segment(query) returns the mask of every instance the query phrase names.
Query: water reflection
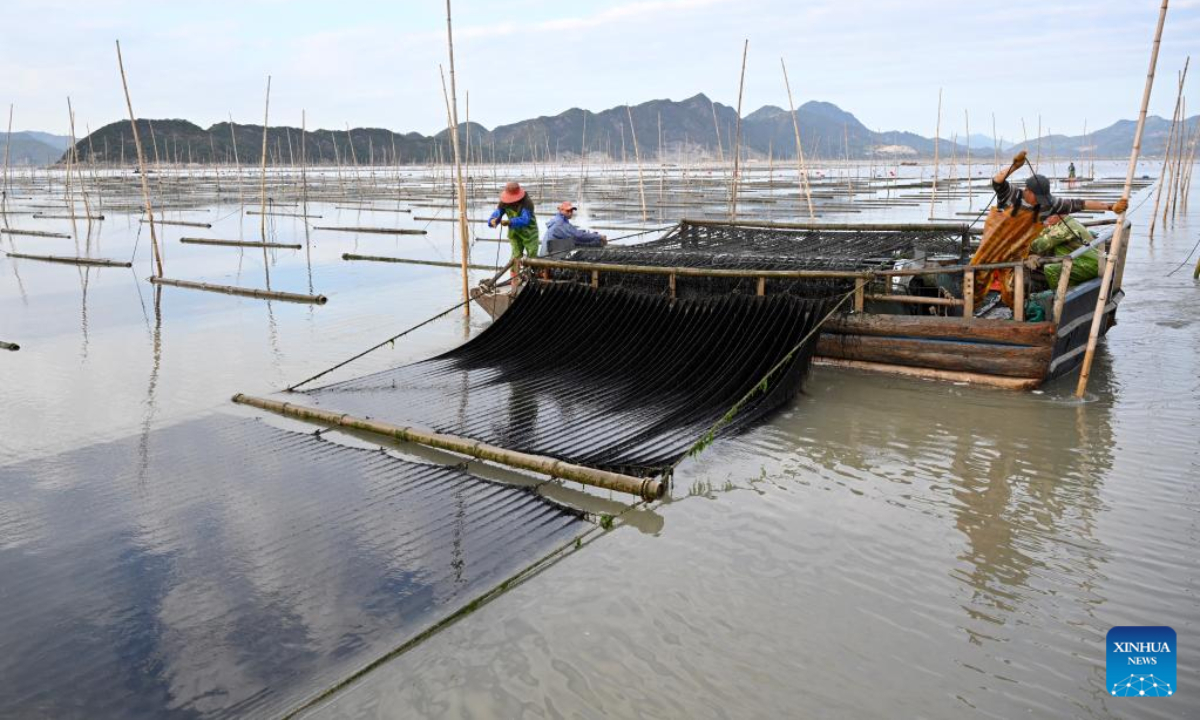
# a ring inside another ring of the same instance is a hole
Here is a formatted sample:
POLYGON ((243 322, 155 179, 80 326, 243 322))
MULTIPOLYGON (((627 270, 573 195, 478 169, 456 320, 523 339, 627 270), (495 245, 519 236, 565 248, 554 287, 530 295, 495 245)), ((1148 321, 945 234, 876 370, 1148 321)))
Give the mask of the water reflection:
MULTIPOLYGON (((210 417, 41 460, 0 467, 0 576, 5 578, 0 626, 0 717, 211 717, 276 715, 399 644, 588 525, 526 490, 476 480, 453 468, 407 463, 374 451, 354 450, 305 434, 284 432, 247 418, 210 417)), ((154 402, 154 374, 147 395, 154 402)))

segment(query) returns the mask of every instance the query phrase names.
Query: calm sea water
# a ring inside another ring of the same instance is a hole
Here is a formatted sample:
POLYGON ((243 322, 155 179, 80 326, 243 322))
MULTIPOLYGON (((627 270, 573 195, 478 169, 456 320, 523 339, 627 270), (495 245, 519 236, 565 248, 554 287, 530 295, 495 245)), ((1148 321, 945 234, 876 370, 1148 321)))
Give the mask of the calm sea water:
MULTIPOLYGON (((1200 204, 1147 240, 1151 200, 1136 210, 1119 321, 1100 349, 1087 403, 1073 400, 1073 377, 1022 395, 816 368, 798 401, 750 434, 722 441, 680 469, 673 499, 639 515, 382 667, 312 711, 321 717, 1130 717, 1176 717, 1200 714, 1195 678, 1200 676, 1200 562, 1196 553, 1200 516, 1200 292, 1188 266, 1168 278, 1200 238, 1200 204), (1179 633, 1179 693, 1168 700, 1140 701, 1109 697, 1105 687, 1104 636, 1114 625, 1170 625, 1179 633)), ((85 269, 0 259, 0 339, 22 344, 21 352, 0 354, 0 465, 43 458, 211 413, 238 391, 264 395, 336 362, 455 303, 459 287, 454 269, 343 262, 342 252, 451 259, 451 224, 430 222, 428 237, 313 233, 312 251, 278 251, 271 257, 272 288, 328 295, 329 305, 314 307, 165 288, 156 305, 146 235, 128 215, 110 215, 93 241, 94 255, 135 259, 135 269, 85 269)), ((264 285, 262 252, 179 245, 180 235, 256 238, 258 222, 226 206, 170 217, 218 220, 212 231, 164 227, 167 276, 227 284, 264 285)), ((381 369, 455 346, 488 323, 478 311, 466 322, 456 313, 353 365, 341 378, 381 369)), ((324 225, 425 224, 314 205, 324 225)), ((924 219, 924 205, 822 219, 865 222, 924 219)), ((75 255, 74 241, 17 237, 20 251, 75 255)), ((277 217, 273 233, 283 241, 303 235, 299 220, 277 217)), ((497 245, 480 241, 474 261, 492 264, 497 245)), ((939 205, 938 216, 966 208, 960 201, 939 205)), ((1101 165, 1099 174, 1121 176, 1123 165, 1101 165)), ((298 561, 292 580, 307 577, 298 561)))

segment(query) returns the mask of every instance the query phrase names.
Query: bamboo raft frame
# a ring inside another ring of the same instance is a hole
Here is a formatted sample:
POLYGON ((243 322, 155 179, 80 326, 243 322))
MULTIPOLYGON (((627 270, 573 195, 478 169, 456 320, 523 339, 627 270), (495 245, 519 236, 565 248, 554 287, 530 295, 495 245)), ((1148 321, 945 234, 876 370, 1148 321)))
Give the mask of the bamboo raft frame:
POLYGON ((501 464, 595 487, 634 495, 648 501, 661 499, 666 493, 668 482, 655 478, 640 478, 569 463, 548 457, 515 451, 463 437, 356 417, 346 414, 238 393, 232 397, 232 402, 257 408, 300 420, 367 432, 501 464))
MULTIPOLYGON (((845 320, 830 322, 835 334, 871 338, 869 349, 835 345, 826 336, 817 344, 818 363, 945 381, 968 382, 1006 389, 1030 390, 1043 382, 1045 375, 1028 375, 1040 366, 1048 374, 1083 350, 1076 346, 1061 355, 1054 354, 1059 341, 1078 329, 1080 318, 1065 324, 1063 315, 1072 289, 1068 282, 1075 259, 1093 249, 1102 256, 1101 275, 1108 263, 1115 263, 1115 287, 1119 289, 1125 253, 1114 259, 1102 254, 1112 237, 1103 236, 1067 255, 1040 258, 1039 265, 1062 264, 1051 318, 1041 323, 1025 323, 1026 276, 1028 269, 1022 261, 974 265, 964 264, 918 268, 853 271, 727 269, 635 265, 521 257, 516 265, 538 270, 561 269, 589 274, 591 287, 599 288, 601 272, 664 276, 668 297, 675 299, 678 277, 745 279, 756 280, 756 295, 766 295, 766 281, 814 279, 854 280, 853 310, 845 320), (1011 270, 1014 275, 1013 320, 976 318, 976 272, 991 270, 1011 270), (962 298, 891 294, 894 277, 962 275, 962 298), (868 312, 867 302, 887 302, 932 307, 961 308, 962 317, 911 316, 868 312), (928 343, 942 340, 981 343, 971 350, 986 350, 995 357, 988 359, 967 357, 950 358, 961 367, 953 368, 923 366, 919 363, 947 363, 944 349, 931 350, 928 343), (882 282, 885 293, 868 293, 869 285, 882 282), (878 362, 875 357, 888 357, 890 362, 878 362)), ((926 231, 933 228, 959 229, 967 226, 907 224, 735 223, 724 221, 702 221, 709 225, 818 230, 895 230, 926 231)), ((1116 310, 1116 302, 1104 306, 1105 318, 1116 310)))

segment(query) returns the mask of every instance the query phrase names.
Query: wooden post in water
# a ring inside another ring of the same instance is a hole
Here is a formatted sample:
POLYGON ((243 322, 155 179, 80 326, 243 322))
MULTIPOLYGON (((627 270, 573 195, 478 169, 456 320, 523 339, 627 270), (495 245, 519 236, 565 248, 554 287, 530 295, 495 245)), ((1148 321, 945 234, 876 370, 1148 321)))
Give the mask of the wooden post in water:
POLYGON ((457 200, 459 215, 459 227, 461 247, 461 270, 464 317, 470 317, 469 258, 469 235, 465 191, 459 147, 457 112, 456 82, 453 45, 451 0, 446 0, 448 49, 449 55, 452 145, 455 159, 457 182, 457 200))
POLYGON ((149 224, 152 248, 156 269, 156 276, 161 279, 163 275, 163 264, 155 229, 155 225, 152 205, 150 197, 145 165, 144 154, 139 135, 126 79, 120 47, 118 39, 116 45, 119 67, 137 153, 139 172, 145 208, 149 224))
POLYGON ((748 48, 748 39, 745 39, 739 84, 734 150, 730 203, 730 220, 735 221, 737 217, 738 186, 739 180, 741 133, 741 123, 742 102, 744 86, 744 78, 748 48))
MULTIPOLYGON (((1118 216, 1109 250, 1110 262, 1106 263, 1096 307, 1094 311, 1085 353, 1075 394, 1079 399, 1085 395, 1101 327, 1103 323, 1116 267, 1120 264, 1124 252, 1125 230, 1125 212, 1118 216)), ((1146 119, 1147 109, 1153 86, 1155 71, 1169 0, 1163 0, 1158 19, 1144 91, 1122 195, 1126 203, 1130 195, 1146 119)))

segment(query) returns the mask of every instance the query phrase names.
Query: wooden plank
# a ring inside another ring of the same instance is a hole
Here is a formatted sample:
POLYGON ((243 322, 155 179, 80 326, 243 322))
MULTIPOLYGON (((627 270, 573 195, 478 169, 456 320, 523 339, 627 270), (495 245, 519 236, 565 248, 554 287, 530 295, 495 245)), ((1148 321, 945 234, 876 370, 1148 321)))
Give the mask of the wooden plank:
POLYGON ((819 365, 843 368, 943 382, 959 382, 1002 389, 1023 391, 1034 389, 1042 383, 1042 378, 1016 378, 957 371, 952 371, 870 362, 817 357, 813 362, 819 365))
POLYGON ((840 314, 830 318, 823 327, 823 333, 876 336, 911 337, 1045 347, 1053 342, 1055 335, 1055 324, 1051 322, 1031 323, 1020 323, 1008 320, 973 320, 969 321, 956 317, 945 317, 865 314, 859 315, 840 314))
POLYGON ((894 338, 870 336, 834 335, 823 334, 818 341, 817 354, 825 357, 947 370, 971 372, 1012 377, 1044 377, 1053 353, 1052 346, 1036 347, 970 342, 949 342, 926 339, 894 338))

